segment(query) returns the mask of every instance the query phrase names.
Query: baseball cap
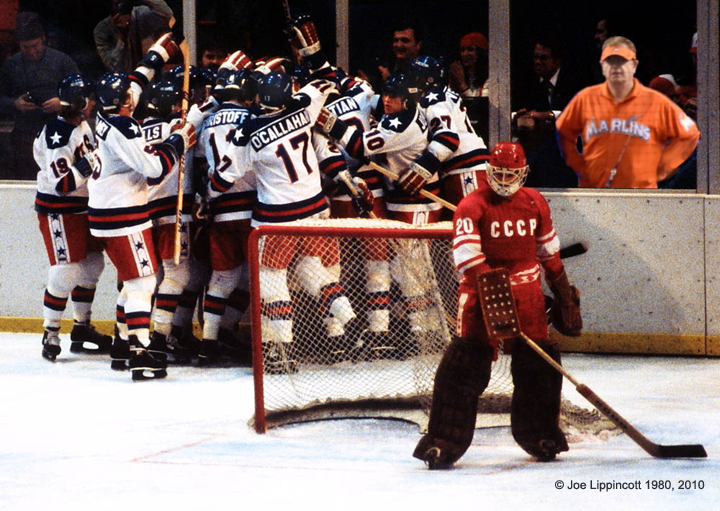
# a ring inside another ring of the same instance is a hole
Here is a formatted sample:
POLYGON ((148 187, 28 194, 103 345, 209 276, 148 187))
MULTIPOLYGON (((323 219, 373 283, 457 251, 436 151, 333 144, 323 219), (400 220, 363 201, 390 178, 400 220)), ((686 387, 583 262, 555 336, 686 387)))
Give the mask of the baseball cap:
POLYGON ((689 48, 689 53, 694 54, 698 53, 697 52, 697 33, 696 31, 692 37, 691 44, 690 50, 689 48))
POLYGON ((618 56, 623 58, 627 60, 636 60, 636 53, 628 47, 621 45, 612 45, 603 49, 601 57, 601 62, 612 56, 618 56))

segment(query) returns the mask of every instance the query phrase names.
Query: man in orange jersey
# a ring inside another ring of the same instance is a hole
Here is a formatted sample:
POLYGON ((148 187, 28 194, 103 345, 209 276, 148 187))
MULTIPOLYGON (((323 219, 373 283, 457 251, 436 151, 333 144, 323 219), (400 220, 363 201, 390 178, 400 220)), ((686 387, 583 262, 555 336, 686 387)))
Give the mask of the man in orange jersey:
POLYGON ((610 188, 657 188, 657 182, 671 176, 682 163, 693 153, 700 135, 697 125, 677 105, 660 93, 642 85, 634 76, 638 63, 635 45, 629 40, 620 36, 610 38, 604 42, 600 65, 606 79, 604 83, 582 89, 570 102, 558 119, 556 124, 561 149, 568 165, 578 174, 580 187, 610 188), (577 151, 576 144, 578 136, 582 137, 582 154, 577 151))

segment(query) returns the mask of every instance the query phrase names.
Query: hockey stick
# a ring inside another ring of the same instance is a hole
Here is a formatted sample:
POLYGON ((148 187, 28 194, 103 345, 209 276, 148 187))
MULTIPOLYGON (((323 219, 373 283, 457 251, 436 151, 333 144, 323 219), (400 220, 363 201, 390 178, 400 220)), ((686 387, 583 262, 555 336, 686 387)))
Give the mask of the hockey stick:
POLYGON ((532 340, 520 331, 521 336, 528 345, 532 349, 573 384, 578 392, 584 397, 651 456, 661 458, 703 458, 708 456, 702 444, 673 445, 660 445, 651 441, 625 419, 586 385, 579 382, 532 340))
POLYGON ((588 249, 586 244, 582 242, 578 242, 560 249, 560 258, 564 259, 572 257, 586 253, 588 249))
MULTIPOLYGON (((428 191, 423 189, 419 190, 419 194, 433 201, 454 212, 457 208, 455 205, 428 191)), ((398 180, 398 175, 387 169, 375 163, 375 162, 370 161, 366 163, 370 166, 370 167, 393 180, 398 180)))
POLYGON ((659 458, 697 458, 708 457, 704 447, 698 444, 676 445, 662 445, 652 442, 626 420, 588 387, 577 380, 531 339, 520 330, 516 307, 512 296, 509 272, 503 267, 480 274, 478 281, 478 296, 487 332, 488 338, 500 341, 520 337, 544 360, 571 382, 575 386, 576 390, 650 455, 659 458))
MULTIPOLYGON (((362 199, 362 194, 361 192, 353 181, 348 171, 340 171, 338 176, 345 184, 352 195, 357 199, 362 199)), ((373 219, 377 219, 377 217, 371 209, 368 213, 369 218, 373 219)))
MULTIPOLYGON (((182 246, 181 234, 182 236, 182 214, 184 198, 185 164, 185 152, 180 156, 178 175, 177 196, 175 218, 175 230, 173 260, 175 265, 179 265, 182 246)), ((186 40, 183 40, 179 46, 182 53, 184 66, 181 111, 181 120, 182 124, 186 123, 189 106, 190 60, 190 49, 186 40)))

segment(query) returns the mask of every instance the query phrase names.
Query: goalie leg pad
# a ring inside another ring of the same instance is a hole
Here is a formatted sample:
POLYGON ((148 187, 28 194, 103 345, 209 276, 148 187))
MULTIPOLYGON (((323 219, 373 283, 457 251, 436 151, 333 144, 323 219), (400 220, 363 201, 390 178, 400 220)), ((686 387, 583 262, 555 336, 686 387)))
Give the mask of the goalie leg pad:
POLYGON ((428 432, 419 442, 413 454, 417 458, 427 462, 430 468, 448 468, 464 454, 470 445, 473 437, 477 412, 478 399, 489 383, 494 352, 492 347, 484 343, 473 342, 455 337, 445 353, 436 373, 428 432))
MULTIPOLYGON (((518 340, 513 347, 511 370, 514 386, 511 407, 511 428, 514 439, 527 453, 541 461, 550 461, 560 452, 569 450, 564 433, 559 429, 559 420, 561 401, 562 375, 545 361, 524 342, 518 340)), ((541 348, 557 362, 561 362, 560 351, 557 345, 540 344, 541 348)))

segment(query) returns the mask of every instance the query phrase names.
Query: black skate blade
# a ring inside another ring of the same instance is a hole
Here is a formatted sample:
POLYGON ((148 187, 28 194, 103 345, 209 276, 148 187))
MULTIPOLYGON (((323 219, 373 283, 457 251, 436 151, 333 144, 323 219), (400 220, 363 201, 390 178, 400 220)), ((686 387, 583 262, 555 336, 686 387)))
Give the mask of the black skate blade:
POLYGON ((167 371, 164 369, 138 368, 134 368, 132 371, 132 379, 135 381, 140 381, 157 379, 161 379, 167 377, 167 371))

